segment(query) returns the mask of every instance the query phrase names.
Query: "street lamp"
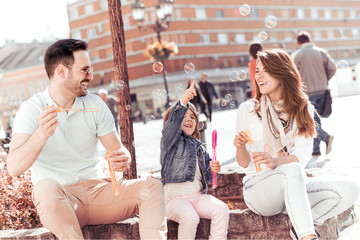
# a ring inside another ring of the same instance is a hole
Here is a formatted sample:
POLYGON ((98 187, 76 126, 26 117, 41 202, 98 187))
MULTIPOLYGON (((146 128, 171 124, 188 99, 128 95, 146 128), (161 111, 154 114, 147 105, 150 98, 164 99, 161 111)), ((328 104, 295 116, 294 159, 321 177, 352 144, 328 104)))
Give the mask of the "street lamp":
MULTIPOLYGON (((142 32, 149 30, 153 31, 157 34, 157 38, 160 44, 161 42, 161 32, 167 30, 169 26, 170 21, 173 10, 173 6, 174 0, 160 0, 156 7, 156 11, 157 19, 155 24, 153 25, 144 26, 143 24, 145 17, 145 5, 139 1, 142 0, 136 0, 135 4, 132 5, 132 13, 133 17, 137 24, 139 30, 142 32)), ((170 104, 169 94, 166 76, 167 72, 165 62, 166 58, 161 58, 160 60, 163 66, 163 74, 164 84, 167 95, 166 109, 170 104)))

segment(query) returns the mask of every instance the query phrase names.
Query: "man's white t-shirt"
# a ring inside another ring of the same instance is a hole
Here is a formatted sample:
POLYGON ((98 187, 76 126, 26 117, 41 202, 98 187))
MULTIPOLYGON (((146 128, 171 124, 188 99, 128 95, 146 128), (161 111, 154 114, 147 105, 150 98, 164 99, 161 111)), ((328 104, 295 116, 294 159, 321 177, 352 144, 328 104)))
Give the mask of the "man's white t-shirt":
MULTIPOLYGON (((65 111, 59 112, 57 117, 59 125, 57 126, 53 136, 49 137, 38 158, 30 168, 32 179, 34 185, 42 179, 47 178, 53 179, 63 185, 69 185, 84 180, 92 178, 99 179, 103 177, 102 165, 99 154, 98 137, 108 134, 115 131, 114 119, 110 111, 101 98, 96 95, 90 94, 85 96, 76 98, 72 108, 95 108, 100 110, 95 112, 83 112, 65 111)), ((38 122, 37 118, 44 107, 53 105, 57 108, 57 105, 50 96, 47 88, 42 92, 38 93, 22 104, 16 115, 13 125, 13 133, 27 133, 32 135, 38 127, 38 122)))

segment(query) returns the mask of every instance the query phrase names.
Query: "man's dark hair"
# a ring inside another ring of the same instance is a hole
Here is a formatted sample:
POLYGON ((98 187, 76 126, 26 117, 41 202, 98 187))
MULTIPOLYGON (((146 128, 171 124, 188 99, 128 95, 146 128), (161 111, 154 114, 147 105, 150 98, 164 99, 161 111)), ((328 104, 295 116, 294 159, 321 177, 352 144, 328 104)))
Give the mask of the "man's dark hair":
POLYGON ((59 64, 63 64, 71 66, 74 62, 74 59, 73 52, 80 50, 87 50, 88 45, 87 44, 87 43, 81 40, 75 39, 64 39, 56 42, 47 48, 44 58, 44 63, 46 72, 49 78, 54 75, 55 69, 59 64))
POLYGON ((304 31, 302 32, 300 32, 297 37, 297 43, 301 44, 305 43, 310 42, 311 38, 311 36, 308 32, 304 31))
POLYGON ((252 43, 249 48, 249 52, 251 56, 255 59, 257 59, 257 53, 258 51, 262 51, 263 49, 261 44, 259 43, 252 43))

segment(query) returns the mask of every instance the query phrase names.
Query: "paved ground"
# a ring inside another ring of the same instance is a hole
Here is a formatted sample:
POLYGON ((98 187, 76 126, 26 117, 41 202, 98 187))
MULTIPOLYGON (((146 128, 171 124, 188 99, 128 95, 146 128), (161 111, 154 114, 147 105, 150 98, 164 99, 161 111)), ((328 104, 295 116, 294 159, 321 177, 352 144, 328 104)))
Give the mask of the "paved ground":
MULTIPOLYGON (((323 128, 330 134, 334 136, 333 149, 329 155, 323 155, 317 158, 312 158, 308 164, 308 168, 319 168, 337 174, 343 174, 348 175, 353 178, 360 184, 360 161, 358 151, 360 148, 359 142, 360 124, 360 109, 358 105, 360 102, 360 95, 354 96, 333 98, 333 113, 329 119, 323 119, 323 128)), ((153 172, 157 176, 160 169, 159 157, 160 153, 159 145, 161 136, 162 120, 155 120, 146 124, 138 123, 134 123, 135 142, 138 174, 142 176, 146 176, 153 172)), ((211 144, 211 133, 214 128, 218 133, 218 148, 217 146, 218 159, 222 165, 222 172, 240 168, 235 160, 235 149, 232 144, 235 131, 236 109, 214 112, 213 120, 205 131, 207 143, 211 144)), ((360 221, 342 232, 339 239, 343 240, 348 239, 360 239, 360 221)), ((360 217, 360 197, 356 204, 357 215, 360 217)), ((323 152, 325 152, 325 143, 321 147, 323 152)), ((211 145, 207 147, 211 151, 211 145)))

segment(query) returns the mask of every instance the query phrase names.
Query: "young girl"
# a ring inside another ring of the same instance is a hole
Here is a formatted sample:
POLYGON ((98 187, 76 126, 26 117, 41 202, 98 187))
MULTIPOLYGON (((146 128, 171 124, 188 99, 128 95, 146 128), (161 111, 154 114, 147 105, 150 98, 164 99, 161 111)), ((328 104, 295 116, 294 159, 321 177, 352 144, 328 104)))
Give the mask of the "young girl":
POLYGON ((161 147, 161 175, 164 188, 167 218, 179 223, 178 235, 178 239, 195 239, 197 226, 200 218, 211 219, 211 224, 210 239, 226 239, 229 216, 229 211, 227 205, 213 196, 206 194, 208 189, 207 182, 211 182, 212 178, 212 171, 219 173, 221 168, 218 161, 212 163, 210 157, 205 148, 199 140, 198 120, 198 114, 194 106, 189 101, 196 95, 195 82, 193 82, 190 88, 186 89, 180 101, 166 111, 164 118, 164 127, 162 132, 161 147))
POLYGON ((293 226, 290 233, 294 239, 318 239, 315 233, 314 224, 320 225, 328 219, 344 211, 354 204, 359 194, 359 188, 355 183, 343 178, 332 176, 323 176, 306 178, 303 170, 311 156, 313 138, 316 134, 315 125, 313 120, 314 108, 308 101, 307 97, 302 90, 303 88, 299 74, 293 61, 285 51, 278 49, 259 52, 255 76, 256 84, 256 99, 260 103, 258 108, 253 108, 248 100, 239 107, 237 118, 237 133, 233 142, 236 147, 236 157, 240 166, 246 168, 246 177, 244 177, 244 199, 248 207, 256 213, 265 216, 269 216, 284 212, 288 214, 293 226), (260 165, 261 171, 255 170, 260 165))

